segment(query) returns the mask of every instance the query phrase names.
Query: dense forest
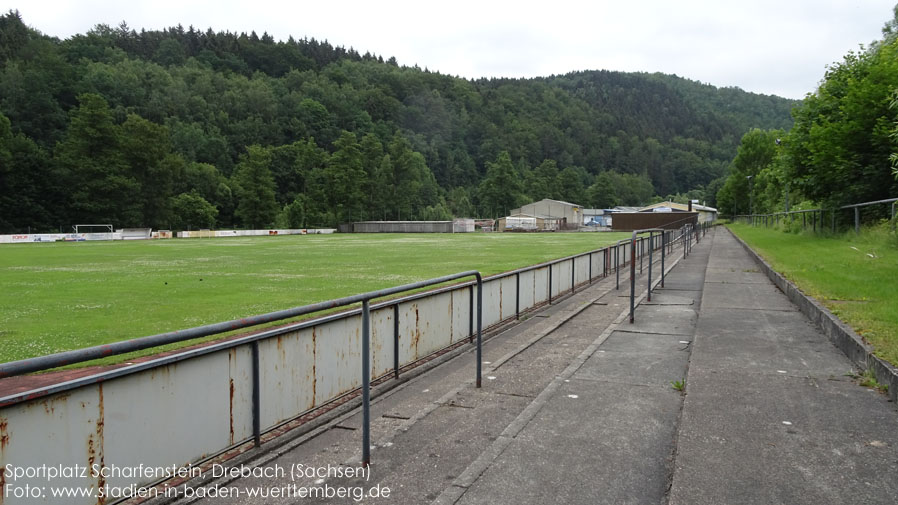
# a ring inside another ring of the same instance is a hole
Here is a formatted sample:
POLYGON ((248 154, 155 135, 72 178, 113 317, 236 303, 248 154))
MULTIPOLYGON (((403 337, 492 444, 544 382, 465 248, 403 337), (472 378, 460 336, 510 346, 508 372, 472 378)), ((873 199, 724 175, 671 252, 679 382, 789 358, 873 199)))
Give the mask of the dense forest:
MULTIPOLYGON (((817 90, 809 94, 793 112, 795 122, 792 130, 772 129, 753 129, 744 135, 725 182, 718 192, 718 208, 725 215, 758 214, 815 208, 833 209, 842 206, 898 197, 898 5, 894 18, 885 24, 882 39, 845 56, 842 61, 829 66, 817 90)), ((882 205, 863 209, 868 222, 889 216, 889 206, 882 205)), ((843 212, 835 214, 841 220, 853 219, 853 213, 843 212)))
POLYGON ((87 33, 61 41, 27 25, 15 10, 0 16, 0 232, 59 230, 76 223, 110 223, 118 227, 177 229, 216 227, 325 226, 358 219, 445 219, 454 216, 496 217, 529 200, 555 198, 595 207, 644 204, 657 195, 702 198, 712 206, 745 131, 789 128, 794 101, 713 86, 670 75, 589 71, 532 79, 461 79, 313 39, 277 41, 267 34, 203 31, 179 26, 159 32, 99 25, 87 33))

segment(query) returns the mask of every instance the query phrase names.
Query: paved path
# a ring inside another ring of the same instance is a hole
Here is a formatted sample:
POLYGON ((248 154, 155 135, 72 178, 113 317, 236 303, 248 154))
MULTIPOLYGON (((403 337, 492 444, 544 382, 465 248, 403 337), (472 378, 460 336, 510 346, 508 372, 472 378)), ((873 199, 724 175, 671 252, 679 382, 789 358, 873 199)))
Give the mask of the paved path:
MULTIPOLYGON (((389 488, 390 498, 365 498, 361 503, 438 504, 570 504, 895 503, 898 498, 898 413, 883 395, 859 386, 845 374, 853 371, 849 363, 762 274, 725 229, 710 233, 666 278, 665 285, 637 307, 635 324, 628 324, 626 288, 615 291, 612 278, 596 283, 485 343, 484 388, 473 388, 469 352, 379 397, 372 406, 374 448, 369 478, 257 478, 221 479, 206 486, 205 490, 288 489, 293 485, 353 489, 389 488), (685 395, 672 385, 685 380, 685 395)), ((254 463, 261 468, 320 468, 359 461, 360 415, 352 412, 325 429, 275 449, 254 463)), ((249 498, 246 493, 226 498, 219 493, 213 498, 181 500, 185 503, 359 503, 349 496, 298 500, 297 496, 249 498)))

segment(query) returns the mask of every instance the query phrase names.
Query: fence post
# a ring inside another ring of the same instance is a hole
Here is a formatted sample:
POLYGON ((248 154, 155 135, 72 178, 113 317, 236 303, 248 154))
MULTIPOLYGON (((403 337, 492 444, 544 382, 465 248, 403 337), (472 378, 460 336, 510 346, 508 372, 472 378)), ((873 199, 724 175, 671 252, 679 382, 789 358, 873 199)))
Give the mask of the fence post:
POLYGON ((261 417, 260 366, 259 345, 258 341, 253 341, 251 347, 252 369, 252 381, 253 437, 255 447, 261 446, 261 417))
POLYGON ((469 288, 469 336, 469 343, 473 343, 475 338, 474 329, 474 287, 472 284, 469 288))
POLYGON ((552 292, 553 272, 552 263, 549 264, 548 287, 548 303, 551 304, 552 300, 552 292))
POLYGON ((515 304, 516 312, 515 310, 516 315, 516 319, 520 319, 520 303, 519 305, 520 299, 520 273, 515 273, 516 281, 516 306, 515 304))
POLYGON ((394 353, 393 357, 394 363, 394 378, 397 379, 399 378, 399 303, 393 305, 394 327, 394 353))
POLYGON ((589 276, 588 283, 590 284, 592 283, 593 271, 593 253, 589 253, 588 257, 589 271, 589 276))
POLYGON ((614 257, 615 265, 614 269, 616 274, 616 290, 619 290, 619 275, 620 277, 619 269, 620 271, 619 264, 619 251, 620 243, 615 245, 615 253, 614 257))
POLYGON ((631 248, 630 289, 630 309, 629 322, 634 324, 634 312, 635 308, 634 304, 635 296, 635 274, 636 276, 635 263, 636 247, 637 241, 636 234, 635 231, 631 240, 631 248))
POLYGON ((665 272, 665 253, 667 245, 666 242, 667 232, 663 231, 661 235, 661 287, 664 288, 665 272))
POLYGON ((363 411, 362 456, 362 465, 368 467, 370 463, 370 332, 370 313, 369 300, 363 300, 362 305, 362 395, 363 411))
POLYGON ((855 219, 855 229, 856 235, 859 235, 860 224, 859 211, 859 207, 854 207, 855 219))
POLYGON ((482 277, 478 272, 476 275, 478 289, 477 306, 477 345, 476 356, 477 360, 476 369, 476 387, 481 389, 482 367, 482 277))
POLYGON ((649 265, 648 274, 647 297, 647 301, 651 302, 651 291, 652 293, 651 284, 652 277, 653 259, 653 243, 654 245, 653 233, 654 232, 650 231, 649 242, 649 265))

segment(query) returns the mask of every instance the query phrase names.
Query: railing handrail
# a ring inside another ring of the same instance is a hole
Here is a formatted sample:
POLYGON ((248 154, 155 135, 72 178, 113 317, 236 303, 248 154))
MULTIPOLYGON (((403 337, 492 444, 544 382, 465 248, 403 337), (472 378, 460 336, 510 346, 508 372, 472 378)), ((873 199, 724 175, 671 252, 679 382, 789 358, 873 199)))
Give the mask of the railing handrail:
POLYGON ((885 203, 890 203, 898 201, 898 198, 893 198, 889 199, 875 201, 867 202, 856 204, 846 205, 839 208, 841 209, 859 207, 870 205, 885 203))
POLYGON ((364 293, 253 316, 180 330, 90 347, 30 358, 0 364, 0 378, 26 374, 117 355, 218 334, 297 317, 325 310, 349 305, 402 292, 438 284, 474 275, 479 279, 481 278, 479 271, 468 271, 459 273, 364 293))

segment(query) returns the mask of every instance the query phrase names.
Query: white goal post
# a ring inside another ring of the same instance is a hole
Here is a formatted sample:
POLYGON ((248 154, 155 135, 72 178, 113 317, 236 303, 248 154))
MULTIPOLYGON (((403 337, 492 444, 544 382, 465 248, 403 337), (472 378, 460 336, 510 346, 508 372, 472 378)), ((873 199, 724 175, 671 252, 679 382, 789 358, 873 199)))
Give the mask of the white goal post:
POLYGON ((114 229, 113 225, 109 224, 77 224, 73 226, 74 233, 78 234, 85 233, 114 233, 114 229))

